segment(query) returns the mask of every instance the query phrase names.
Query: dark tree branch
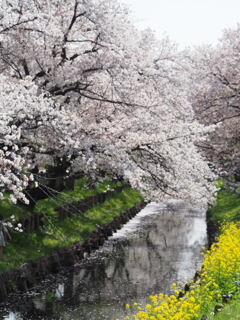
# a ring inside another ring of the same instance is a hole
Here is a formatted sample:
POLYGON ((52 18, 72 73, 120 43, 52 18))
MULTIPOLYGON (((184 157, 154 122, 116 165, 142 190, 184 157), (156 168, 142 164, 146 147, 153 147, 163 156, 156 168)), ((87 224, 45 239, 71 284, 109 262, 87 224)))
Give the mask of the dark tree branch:
POLYGON ((1 30, 0 29, 0 33, 3 33, 10 30, 15 28, 19 26, 20 25, 25 24, 23 23, 28 23, 36 20, 37 18, 38 17, 34 17, 34 18, 22 21, 20 21, 12 25, 1 30))

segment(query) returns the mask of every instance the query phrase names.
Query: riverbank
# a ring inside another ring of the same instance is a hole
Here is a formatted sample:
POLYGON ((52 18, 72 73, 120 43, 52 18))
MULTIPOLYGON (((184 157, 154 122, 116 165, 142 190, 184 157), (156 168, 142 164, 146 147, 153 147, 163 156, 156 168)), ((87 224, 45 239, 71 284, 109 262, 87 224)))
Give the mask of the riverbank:
MULTIPOLYGON (((74 190, 66 192, 59 193, 57 198, 54 197, 39 201, 35 204, 34 212, 30 212, 25 216, 23 216, 23 208, 16 207, 15 215, 15 219, 19 221, 27 221, 23 228, 23 232, 14 232, 13 239, 4 249, 4 254, 0 262, 0 300, 5 299, 9 293, 17 291, 27 291, 44 278, 51 273, 57 273, 64 267, 72 265, 82 259, 93 250, 95 250, 102 245, 106 238, 118 229, 145 206, 141 195, 136 191, 127 186, 116 183, 105 183, 99 184, 94 190, 86 189, 85 184, 85 179, 77 179, 74 190), (39 223, 29 223, 29 221, 36 221, 39 223)), ((6 202, 1 202, 1 210, 6 220, 13 212, 13 206, 6 202)))
POLYGON ((127 305, 130 314, 124 319, 145 320, 197 320, 201 319, 208 320, 238 319, 240 312, 240 284, 240 224, 239 220, 240 212, 240 198, 228 191, 223 185, 217 196, 216 203, 208 212, 208 230, 214 231, 210 238, 214 242, 209 250, 205 251, 203 266, 200 275, 183 289, 177 287, 177 285, 173 284, 173 291, 171 295, 160 294, 155 296, 151 296, 148 304, 144 306, 135 303, 133 306, 127 305))

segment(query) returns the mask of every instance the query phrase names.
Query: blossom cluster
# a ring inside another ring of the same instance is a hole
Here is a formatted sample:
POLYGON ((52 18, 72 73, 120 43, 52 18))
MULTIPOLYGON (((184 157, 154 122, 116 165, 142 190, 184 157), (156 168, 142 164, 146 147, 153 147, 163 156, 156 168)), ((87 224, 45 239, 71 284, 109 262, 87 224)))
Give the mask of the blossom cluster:
POLYGON ((79 141, 74 138, 79 131, 80 121, 76 124, 73 114, 60 109, 58 104, 44 94, 40 92, 37 86, 29 79, 21 80, 17 80, 5 75, 1 75, 0 82, 0 144, 1 148, 0 153, 0 199, 4 198, 4 192, 10 192, 9 200, 16 204, 17 199, 21 199, 28 204, 28 200, 24 195, 23 191, 33 179, 30 169, 34 162, 35 155, 42 152, 61 155, 66 153, 71 154, 79 145, 79 141))
POLYGON ((15 216, 13 214, 11 217, 10 215, 10 219, 9 221, 5 221, 4 220, 3 225, 12 230, 19 232, 23 232, 22 225, 23 224, 19 223, 16 224, 15 216))

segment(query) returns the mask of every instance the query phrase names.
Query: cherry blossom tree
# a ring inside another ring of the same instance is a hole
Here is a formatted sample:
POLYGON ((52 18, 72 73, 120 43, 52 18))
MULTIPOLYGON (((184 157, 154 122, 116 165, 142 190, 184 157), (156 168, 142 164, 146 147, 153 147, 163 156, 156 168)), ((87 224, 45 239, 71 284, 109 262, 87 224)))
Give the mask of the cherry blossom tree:
POLYGON ((139 32, 130 24, 127 9, 116 1, 106 0, 67 0, 63 3, 59 0, 48 1, 44 0, 4 0, 1 5, 0 28, 0 71, 17 81, 30 77, 35 91, 29 94, 35 107, 33 119, 38 121, 36 129, 27 118, 20 141, 27 140, 26 145, 30 145, 30 153, 52 153, 56 158, 71 158, 72 170, 85 172, 98 179, 103 174, 114 175, 129 181, 131 185, 142 191, 150 198, 159 201, 168 198, 178 197, 194 201, 205 202, 209 200, 214 189, 211 185, 214 176, 196 146, 196 142, 203 139, 214 128, 201 125, 196 121, 184 88, 182 60, 175 45, 166 38, 158 41, 150 30, 139 32), (45 105, 46 115, 42 121, 41 103, 45 105))
POLYGON ((40 92, 38 88, 30 79, 20 80, 6 76, 2 74, 0 80, 0 143, 1 147, 0 156, 0 184, 1 198, 3 198, 3 191, 11 191, 10 200, 14 202, 18 199, 28 202, 23 192, 29 182, 33 180, 33 176, 30 169, 34 167, 36 160, 36 155, 41 154, 49 154, 52 156, 56 153, 60 156, 65 154, 72 155, 79 147, 81 140, 74 137, 79 135, 79 130, 80 122, 76 123, 73 117, 73 113, 66 110, 61 110, 60 105, 47 96, 46 93, 40 92))
POLYGON ((200 121, 205 124, 219 124, 216 131, 210 137, 210 139, 201 145, 209 159, 219 170, 220 175, 230 176, 235 175, 239 176, 240 166, 239 160, 240 152, 240 83, 239 79, 240 67, 240 25, 236 29, 225 30, 223 36, 216 47, 201 47, 191 55, 192 63, 190 93, 192 103, 200 121))

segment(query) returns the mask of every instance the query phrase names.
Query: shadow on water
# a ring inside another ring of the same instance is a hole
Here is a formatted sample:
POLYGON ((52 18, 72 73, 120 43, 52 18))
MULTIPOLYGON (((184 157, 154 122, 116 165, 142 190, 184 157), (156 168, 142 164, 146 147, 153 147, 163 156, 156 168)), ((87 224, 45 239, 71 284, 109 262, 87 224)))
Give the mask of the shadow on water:
POLYGON ((46 288, 14 298, 3 305, 0 313, 1 319, 10 320, 113 320, 124 315, 124 303, 136 301, 145 302, 145 297, 161 292, 169 292, 171 282, 185 282, 192 278, 201 265, 201 257, 200 253, 207 240, 205 216, 205 209, 188 205, 180 201, 170 201, 166 205, 150 204, 120 230, 107 240, 103 247, 84 260, 81 264, 74 266, 74 270, 68 273, 66 277, 57 277, 46 288))

